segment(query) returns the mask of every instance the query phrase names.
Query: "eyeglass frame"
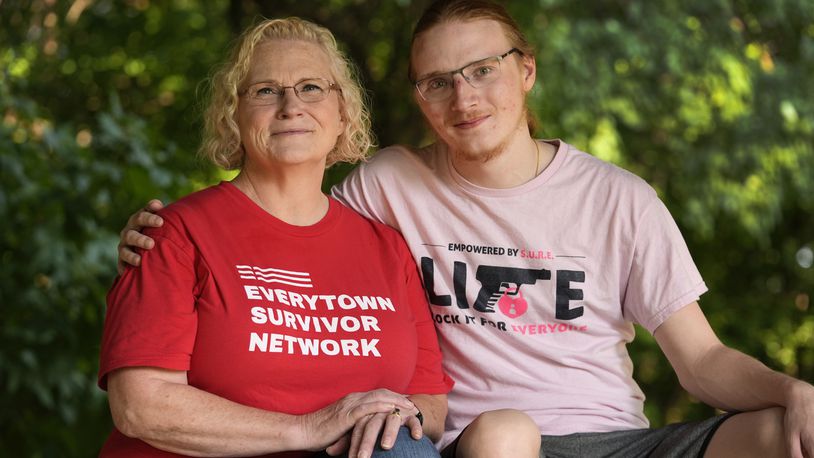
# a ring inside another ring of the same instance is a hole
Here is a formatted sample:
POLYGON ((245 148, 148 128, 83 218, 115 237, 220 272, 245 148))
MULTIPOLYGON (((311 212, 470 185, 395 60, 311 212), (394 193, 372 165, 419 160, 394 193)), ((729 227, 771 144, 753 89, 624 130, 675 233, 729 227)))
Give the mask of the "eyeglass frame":
MULTIPOLYGON (((492 59, 497 59, 499 66, 505 58, 514 53, 518 53, 518 55, 523 56, 523 52, 517 48, 515 47, 502 54, 488 57, 471 62, 453 71, 432 74, 414 82, 413 85, 423 100, 430 102, 440 102, 448 99, 449 96, 440 99, 429 101, 419 87, 420 84, 430 79, 448 75, 453 84, 452 87, 454 90, 455 84, 454 75, 458 74, 472 87, 478 89, 472 83, 463 73, 464 70, 469 67, 478 63, 492 59)), ((493 81, 485 86, 480 86, 481 88, 487 86, 495 81, 493 81)))
POLYGON ((339 85, 325 78, 315 77, 317 78, 305 78, 299 81, 295 85, 287 86, 283 86, 270 81, 263 81, 251 84, 245 89, 239 92, 239 96, 244 97, 251 102, 254 101, 256 106, 270 106, 279 104, 285 95, 287 89, 292 89, 297 99, 304 103, 318 103, 324 101, 330 94, 332 90, 341 93, 342 91, 339 85), (322 81, 327 83, 327 89, 324 90, 325 95, 322 99, 309 101, 301 98, 299 90, 295 87, 307 81, 322 81), (264 84, 270 86, 275 86, 275 88, 280 90, 273 102, 269 103, 255 103, 258 99, 251 95, 250 88, 264 84))

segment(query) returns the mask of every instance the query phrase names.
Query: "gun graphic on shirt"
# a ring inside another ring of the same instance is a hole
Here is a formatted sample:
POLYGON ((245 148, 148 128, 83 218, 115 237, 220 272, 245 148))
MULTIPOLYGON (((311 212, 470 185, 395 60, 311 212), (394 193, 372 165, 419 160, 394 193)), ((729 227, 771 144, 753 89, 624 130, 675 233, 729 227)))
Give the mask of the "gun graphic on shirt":
POLYGON ((475 302, 472 308, 482 312, 494 312, 494 306, 503 294, 512 296, 518 294, 522 285, 533 285, 539 280, 551 280, 551 271, 544 269, 529 269, 480 265, 476 272, 476 278, 482 285, 475 302))

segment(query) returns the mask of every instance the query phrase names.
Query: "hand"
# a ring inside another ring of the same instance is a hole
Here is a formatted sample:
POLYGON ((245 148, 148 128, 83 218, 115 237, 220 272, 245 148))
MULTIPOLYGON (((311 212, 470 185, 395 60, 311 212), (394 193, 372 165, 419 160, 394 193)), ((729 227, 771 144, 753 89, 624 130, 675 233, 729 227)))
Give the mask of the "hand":
POLYGON ((347 442, 342 438, 362 420, 377 414, 385 415, 397 408, 402 411, 415 412, 416 408, 412 402, 404 396, 385 389, 381 389, 362 393, 352 393, 318 411, 302 416, 304 440, 303 449, 314 451, 331 448, 331 453, 341 453, 337 450, 347 447, 347 442))
POLYGON ((154 239, 144 235, 140 231, 147 227, 160 227, 163 223, 161 217, 153 214, 164 207, 163 203, 159 200, 155 199, 149 201, 147 205, 132 215, 128 220, 125 227, 120 233, 120 241, 118 245, 118 251, 117 270, 119 274, 123 273, 127 264, 134 266, 140 266, 141 257, 134 250, 134 248, 140 248, 148 250, 154 247, 154 239))
POLYGON ((393 411, 369 415, 356 424, 351 435, 348 456, 353 457, 366 458, 372 455, 377 437, 381 434, 381 448, 385 450, 391 449, 395 443, 400 427, 405 424, 410 430, 412 436, 416 441, 423 436, 422 426, 415 415, 418 409, 401 409, 397 414, 393 411))
POLYGON ((787 402, 784 423, 786 433, 787 449, 792 458, 814 457, 814 386, 801 382, 792 388, 787 402))

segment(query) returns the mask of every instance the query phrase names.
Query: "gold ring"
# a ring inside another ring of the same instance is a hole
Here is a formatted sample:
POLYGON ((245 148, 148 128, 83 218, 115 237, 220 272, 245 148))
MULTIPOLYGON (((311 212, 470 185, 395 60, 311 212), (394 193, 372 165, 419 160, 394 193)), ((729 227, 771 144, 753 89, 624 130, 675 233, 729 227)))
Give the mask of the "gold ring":
POLYGON ((394 415, 400 417, 400 409, 398 408, 394 408, 394 410, 389 414, 394 415))

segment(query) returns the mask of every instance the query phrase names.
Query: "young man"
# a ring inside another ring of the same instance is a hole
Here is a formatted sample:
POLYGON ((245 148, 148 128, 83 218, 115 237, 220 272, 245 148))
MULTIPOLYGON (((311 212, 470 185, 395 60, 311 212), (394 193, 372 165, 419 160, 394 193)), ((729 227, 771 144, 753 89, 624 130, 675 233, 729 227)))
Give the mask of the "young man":
MULTIPOLYGON (((521 456, 814 456, 814 386, 770 370, 754 359, 720 344, 696 302, 706 288, 673 220, 650 186, 635 176, 581 152, 561 141, 537 141, 529 132, 525 98, 537 79, 533 51, 503 7, 490 2, 454 0, 431 4, 418 23, 411 48, 410 77, 415 84, 415 98, 439 141, 424 148, 389 147, 355 170, 333 193, 363 215, 395 227, 403 233, 421 270, 437 326, 447 372, 457 381, 449 399, 447 430, 441 442, 444 456, 474 457, 521 456), (643 413, 644 396, 632 378, 632 364, 624 346, 634 337, 633 321, 651 331, 685 387, 695 397, 734 414, 651 430, 643 413)), ((156 218, 144 213, 134 215, 123 234, 123 244, 146 247, 145 239, 132 231, 156 218)), ((122 259, 133 259, 134 254, 123 248, 122 259)))

